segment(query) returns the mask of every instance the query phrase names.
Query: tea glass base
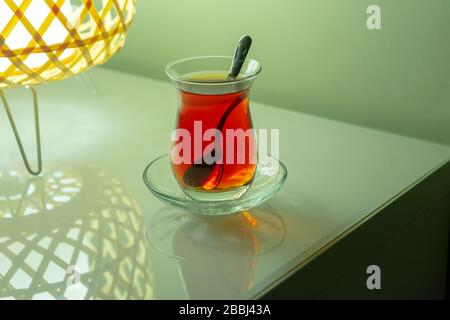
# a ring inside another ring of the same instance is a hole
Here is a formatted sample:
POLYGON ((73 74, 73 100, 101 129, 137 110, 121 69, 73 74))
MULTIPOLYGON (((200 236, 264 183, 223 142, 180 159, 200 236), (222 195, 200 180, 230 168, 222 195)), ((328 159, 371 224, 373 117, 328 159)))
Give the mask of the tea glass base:
POLYGON ((230 189, 232 190, 220 191, 202 191, 191 189, 183 189, 184 192, 191 198, 197 201, 219 201, 236 200, 243 196, 246 193, 250 186, 250 184, 241 187, 230 189))
POLYGON ((255 208, 275 195, 282 187, 287 177, 287 171, 285 166, 278 160, 270 156, 259 157, 256 174, 251 185, 246 186, 238 190, 233 190, 235 198, 230 198, 230 194, 226 194, 222 192, 197 192, 193 195, 188 196, 179 186, 174 177, 171 169, 170 158, 168 153, 152 161, 145 169, 143 175, 143 179, 150 192, 162 201, 176 207, 184 209, 189 212, 194 214, 209 215, 227 215, 255 208), (211 201, 211 196, 219 197, 211 201))

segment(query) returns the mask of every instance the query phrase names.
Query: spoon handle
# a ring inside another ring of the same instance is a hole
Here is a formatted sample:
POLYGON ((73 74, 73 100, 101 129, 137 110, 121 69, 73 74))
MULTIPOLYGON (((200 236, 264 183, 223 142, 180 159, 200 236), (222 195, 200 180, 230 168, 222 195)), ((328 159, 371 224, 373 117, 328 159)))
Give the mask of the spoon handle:
POLYGON ((250 47, 252 43, 252 39, 249 35, 245 35, 241 37, 241 38, 237 43, 235 51, 231 68, 229 72, 228 79, 234 79, 238 76, 240 72, 246 57, 249 51, 250 47))

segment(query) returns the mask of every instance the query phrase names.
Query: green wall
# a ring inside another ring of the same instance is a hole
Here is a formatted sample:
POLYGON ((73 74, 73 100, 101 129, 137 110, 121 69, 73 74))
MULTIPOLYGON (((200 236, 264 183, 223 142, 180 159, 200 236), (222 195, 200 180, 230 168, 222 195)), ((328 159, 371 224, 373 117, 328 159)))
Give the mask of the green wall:
POLYGON ((163 68, 170 61, 190 56, 205 55, 231 55, 236 40, 244 33, 252 35, 255 41, 250 55, 262 62, 263 71, 254 88, 253 99, 266 103, 403 134, 450 144, 450 0, 210 0, 138 0, 137 15, 125 48, 107 64, 108 67, 164 80, 163 68), (367 8, 371 4, 380 5, 382 12, 382 29, 370 31, 366 28, 367 8))

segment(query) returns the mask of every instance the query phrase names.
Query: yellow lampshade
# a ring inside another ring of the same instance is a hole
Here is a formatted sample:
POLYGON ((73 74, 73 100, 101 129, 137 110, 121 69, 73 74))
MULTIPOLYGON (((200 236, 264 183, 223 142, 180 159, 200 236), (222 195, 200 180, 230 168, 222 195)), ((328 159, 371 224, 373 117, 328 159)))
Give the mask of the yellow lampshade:
POLYGON ((134 15, 136 0, 4 0, 0 0, 0 88, 22 85, 29 85, 58 80, 77 74, 94 66, 105 62, 119 50, 124 44, 128 29, 134 15))

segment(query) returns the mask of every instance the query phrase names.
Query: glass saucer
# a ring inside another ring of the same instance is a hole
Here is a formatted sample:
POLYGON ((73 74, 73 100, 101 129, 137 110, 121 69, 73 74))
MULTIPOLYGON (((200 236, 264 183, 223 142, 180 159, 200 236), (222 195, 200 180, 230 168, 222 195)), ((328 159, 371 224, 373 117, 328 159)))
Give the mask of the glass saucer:
POLYGON ((251 209, 261 204, 269 199, 279 191, 287 178, 287 170, 282 162, 268 155, 259 158, 257 169, 253 182, 248 190, 242 197, 238 199, 219 201, 202 201, 194 200, 188 197, 179 186, 174 177, 171 168, 169 155, 165 154, 151 162, 145 169, 143 175, 143 180, 150 191, 159 199, 171 205, 184 209, 193 214, 212 215, 227 215, 251 209))

